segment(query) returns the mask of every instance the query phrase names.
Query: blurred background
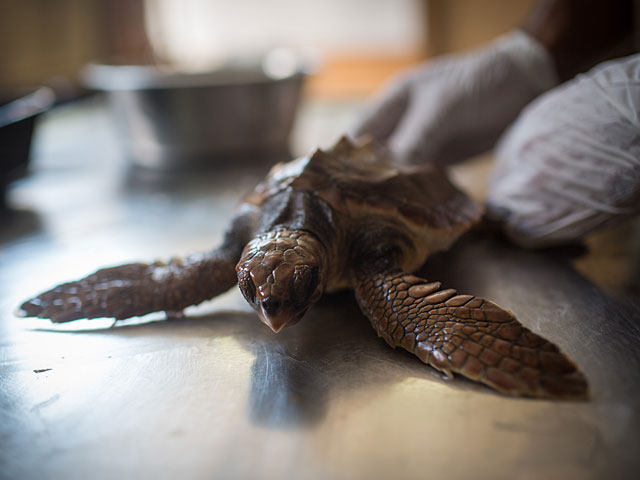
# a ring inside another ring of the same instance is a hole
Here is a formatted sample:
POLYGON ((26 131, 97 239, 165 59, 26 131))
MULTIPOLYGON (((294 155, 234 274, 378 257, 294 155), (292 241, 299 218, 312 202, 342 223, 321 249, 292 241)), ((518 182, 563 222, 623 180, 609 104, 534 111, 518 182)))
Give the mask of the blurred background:
POLYGON ((1 188, 25 174, 27 161, 33 157, 32 168, 70 166, 73 158, 88 154, 80 147, 63 152, 62 146, 89 142, 112 154, 103 163, 123 163, 159 169, 222 163, 214 159, 252 159, 264 164, 304 154, 317 145, 328 146, 351 124, 364 100, 395 74, 433 56, 473 48, 520 24, 534 0, 274 0, 267 2, 256 0, 34 0, 28 1, 0 0, 0 101, 0 142, 3 153, 1 188), (30 151, 31 137, 40 113, 98 91, 104 94, 71 110, 85 119, 76 123, 58 120, 42 130, 30 151), (82 133, 92 121, 99 126, 88 137, 82 133))
POLYGON ((367 95, 399 69, 433 55, 467 49, 488 40, 518 24, 534 2, 530 0, 325 0, 234 0, 31 0, 27 2, 1 0, 0 5, 0 87, 47 83, 57 78, 76 79, 82 67, 88 62, 127 64, 170 62, 191 70, 211 69, 230 56, 262 52, 269 47, 286 46, 315 51, 322 59, 322 68, 309 84, 307 92, 313 95, 336 96, 367 95))

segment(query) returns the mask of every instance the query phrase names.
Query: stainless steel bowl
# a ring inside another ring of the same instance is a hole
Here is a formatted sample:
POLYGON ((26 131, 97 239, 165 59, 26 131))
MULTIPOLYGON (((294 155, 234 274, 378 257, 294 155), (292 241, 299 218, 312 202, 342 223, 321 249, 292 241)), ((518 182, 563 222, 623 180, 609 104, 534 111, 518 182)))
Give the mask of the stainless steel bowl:
POLYGON ((206 73, 192 74, 168 72, 152 67, 92 65, 87 68, 84 75, 87 86, 106 92, 125 151, 137 165, 156 168, 172 168, 235 160, 258 160, 286 156, 288 152, 288 141, 300 96, 304 76, 303 69, 296 66, 283 74, 282 69, 270 73, 262 61, 246 65, 237 65, 206 73))

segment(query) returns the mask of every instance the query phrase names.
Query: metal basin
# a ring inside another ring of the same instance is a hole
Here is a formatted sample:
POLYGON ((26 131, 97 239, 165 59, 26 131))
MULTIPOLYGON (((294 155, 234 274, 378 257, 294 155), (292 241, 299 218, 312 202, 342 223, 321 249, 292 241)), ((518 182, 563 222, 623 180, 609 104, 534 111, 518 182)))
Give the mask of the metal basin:
POLYGON ((92 65, 86 70, 84 76, 88 87, 106 92, 125 152, 136 164, 154 168, 175 168, 230 161, 251 161, 288 155, 288 141, 300 96, 304 74, 301 68, 294 69, 285 75, 276 76, 268 74, 259 62, 254 65, 225 67, 219 70, 201 74, 169 73, 152 67, 92 65))

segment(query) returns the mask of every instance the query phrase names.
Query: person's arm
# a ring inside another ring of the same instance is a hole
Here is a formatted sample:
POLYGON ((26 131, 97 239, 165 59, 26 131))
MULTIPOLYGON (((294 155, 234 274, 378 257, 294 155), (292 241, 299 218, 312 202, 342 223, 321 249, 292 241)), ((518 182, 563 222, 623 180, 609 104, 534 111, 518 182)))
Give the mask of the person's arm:
POLYGON ((559 80, 563 82, 605 60, 633 53, 633 18, 634 0, 540 0, 522 26, 522 29, 543 45, 553 58, 559 80))

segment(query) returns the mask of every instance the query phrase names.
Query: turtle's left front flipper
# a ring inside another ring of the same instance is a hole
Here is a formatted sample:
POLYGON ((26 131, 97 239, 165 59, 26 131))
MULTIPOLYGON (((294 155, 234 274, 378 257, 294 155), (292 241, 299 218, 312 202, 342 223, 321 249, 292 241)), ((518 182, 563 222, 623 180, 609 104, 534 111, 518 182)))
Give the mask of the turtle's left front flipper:
POLYGON ((356 289, 356 297, 361 308, 379 334, 392 347, 400 346, 419 357, 422 361, 451 376, 456 373, 486 384, 504 393, 523 396, 579 399, 587 397, 587 381, 573 364, 555 345, 524 327, 512 313, 487 300, 469 295, 459 295, 453 289, 442 289, 439 282, 430 282, 409 274, 396 271, 373 274, 360 274, 356 289))
POLYGON ((76 319, 107 318, 123 319, 159 311, 180 312, 188 306, 197 304, 216 296, 232 287, 237 281, 235 267, 243 247, 254 226, 255 217, 247 212, 235 217, 221 247, 208 253, 190 256, 185 259, 173 259, 167 263, 157 262, 151 264, 135 263, 102 269, 80 280, 59 285, 23 303, 17 316, 47 318, 56 323, 68 322, 76 319))

